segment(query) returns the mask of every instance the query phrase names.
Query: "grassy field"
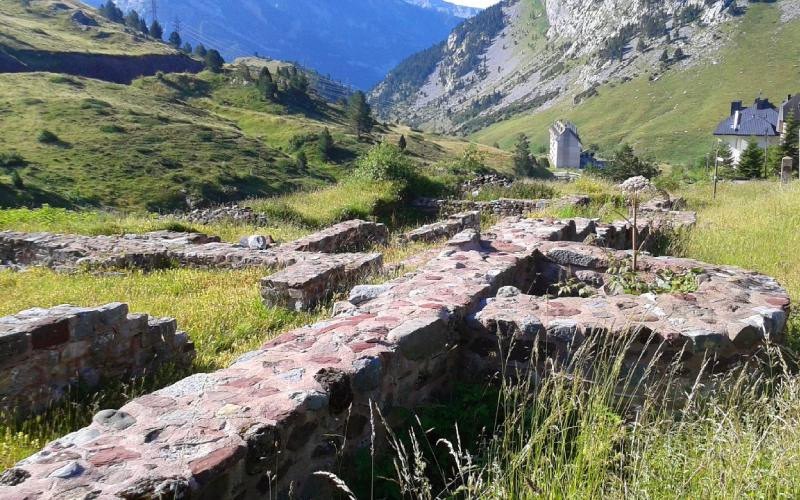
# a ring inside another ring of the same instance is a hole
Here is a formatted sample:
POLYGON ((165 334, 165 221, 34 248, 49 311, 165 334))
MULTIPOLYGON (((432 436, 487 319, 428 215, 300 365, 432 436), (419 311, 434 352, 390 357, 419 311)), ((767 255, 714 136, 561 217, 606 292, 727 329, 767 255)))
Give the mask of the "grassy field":
POLYGON ((4 47, 15 49, 49 52, 77 52, 134 56, 148 54, 174 54, 178 52, 166 44, 160 43, 139 33, 128 31, 123 25, 107 21, 93 9, 75 0, 31 0, 26 8, 19 0, 1 0, 0 5, 0 50, 4 47), (69 18, 69 14, 79 8, 94 18, 98 25, 84 30, 69 18))
POLYGON ((313 166, 301 171, 288 157, 243 134, 234 123, 175 99, 163 98, 132 86, 117 85, 89 79, 48 74, 0 74, 0 104, 4 117, 0 125, 0 151, 15 152, 22 157, 22 164, 0 170, 7 180, 0 187, 0 205, 13 206, 26 202, 25 198, 39 191, 47 194, 35 201, 61 205, 79 205, 94 204, 124 208, 163 210, 184 206, 186 199, 217 201, 278 193, 291 189, 323 183, 329 176, 313 166), (7 177, 18 172, 24 187, 3 196, 13 185, 7 177))
POLYGON ((760 93, 778 103, 788 94, 798 92, 796 85, 800 78, 800 19, 780 24, 781 7, 779 3, 749 3, 746 14, 723 33, 725 47, 714 57, 687 68, 676 67, 667 71, 655 81, 649 81, 644 67, 641 76, 624 83, 606 84, 598 88, 599 95, 574 106, 570 95, 554 106, 542 111, 518 116, 495 124, 470 136, 474 140, 487 144, 499 143, 504 149, 511 149, 519 132, 527 133, 534 145, 549 145, 548 128, 555 119, 568 119, 578 126, 585 144, 596 143, 604 150, 614 149, 622 142, 632 143, 640 153, 652 155, 659 160, 676 164, 691 162, 708 151, 713 143, 712 133, 718 122, 727 116, 731 100, 741 100, 748 104, 760 93))
MULTIPOLYGON (((313 99, 305 109, 263 101, 254 86, 233 83, 230 77, 205 72, 198 75, 179 74, 140 79, 128 86, 75 77, 42 73, 24 74, 0 74, 0 154, 17 155, 11 164, 0 163, 0 206, 38 205, 46 202, 55 206, 97 206, 128 210, 167 211, 185 207, 187 202, 212 203, 276 195, 292 191, 317 188, 347 177, 354 160, 379 141, 397 142, 401 134, 406 135, 408 156, 420 165, 435 165, 461 155, 469 144, 464 141, 415 132, 402 127, 378 126, 370 137, 359 141, 350 131, 341 108, 313 99), (329 158, 321 158, 312 135, 327 129, 332 133, 335 146, 329 158), (302 150, 308 159, 305 167, 297 163, 296 156, 302 150)), ((481 145, 487 166, 510 174, 511 162, 507 152, 481 145)))

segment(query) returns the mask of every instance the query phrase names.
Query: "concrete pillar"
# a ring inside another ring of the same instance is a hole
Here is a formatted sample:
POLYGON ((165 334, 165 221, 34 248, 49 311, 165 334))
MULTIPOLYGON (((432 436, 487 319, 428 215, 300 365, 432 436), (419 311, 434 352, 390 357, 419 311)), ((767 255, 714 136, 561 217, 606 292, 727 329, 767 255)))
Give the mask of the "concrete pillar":
POLYGON ((784 185, 788 184, 791 178, 792 169, 793 163, 793 158, 789 157, 783 157, 781 165, 781 181, 784 185))

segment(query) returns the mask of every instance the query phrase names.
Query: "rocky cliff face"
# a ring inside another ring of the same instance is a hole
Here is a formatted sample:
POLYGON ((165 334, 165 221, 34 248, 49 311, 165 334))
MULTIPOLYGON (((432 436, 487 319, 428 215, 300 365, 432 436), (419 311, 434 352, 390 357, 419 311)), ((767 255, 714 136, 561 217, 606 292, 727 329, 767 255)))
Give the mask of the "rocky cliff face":
POLYGON ((719 26, 733 18, 737 8, 732 0, 667 0, 657 3, 650 0, 505 0, 493 8, 488 9, 455 29, 446 44, 408 58, 371 92, 371 99, 384 119, 393 119, 436 131, 469 133, 520 111, 545 107, 558 99, 570 96, 576 103, 591 96, 597 85, 626 79, 652 69, 654 79, 668 65, 687 65, 712 56, 720 44, 719 26), (666 49, 670 59, 679 47, 684 55, 663 63, 659 60, 666 49))

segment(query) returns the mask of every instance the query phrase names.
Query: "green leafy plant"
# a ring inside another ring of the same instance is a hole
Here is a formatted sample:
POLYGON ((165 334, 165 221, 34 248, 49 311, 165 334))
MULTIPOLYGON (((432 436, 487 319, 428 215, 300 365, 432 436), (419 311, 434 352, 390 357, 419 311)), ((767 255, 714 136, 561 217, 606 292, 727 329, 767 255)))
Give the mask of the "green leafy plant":
POLYGON ((581 297, 585 298, 594 295, 595 291, 591 286, 574 278, 570 278, 560 282, 555 285, 556 293, 557 297, 581 297))
POLYGON ((659 294, 672 293, 691 293, 696 291, 699 284, 697 278, 703 270, 694 268, 679 272, 668 269, 661 269, 655 272, 653 280, 647 280, 644 274, 634 271, 633 267, 626 261, 614 263, 606 270, 607 280, 607 287, 612 290, 617 289, 627 294, 638 295, 649 293, 659 294))

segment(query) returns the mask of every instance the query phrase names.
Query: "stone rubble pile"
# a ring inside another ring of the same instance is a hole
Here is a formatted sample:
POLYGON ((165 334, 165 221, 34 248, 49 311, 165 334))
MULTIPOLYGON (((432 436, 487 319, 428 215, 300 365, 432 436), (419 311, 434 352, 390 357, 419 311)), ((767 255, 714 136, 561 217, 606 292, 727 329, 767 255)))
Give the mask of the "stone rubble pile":
POLYGON ((466 193, 471 193, 480 192, 481 189, 487 186, 510 187, 513 183, 513 179, 497 174, 483 174, 485 175, 480 175, 461 184, 461 192, 466 193))
POLYGON ((228 223, 245 224, 260 227, 268 226, 268 219, 265 214, 254 212, 251 208, 235 205, 230 205, 208 208, 196 209, 186 213, 177 215, 177 217, 192 223, 207 225, 218 223, 228 223))
POLYGON ((63 305, 47 309, 36 308, 0 318, 0 411, 21 416, 42 411, 62 399, 68 389, 79 383, 91 388, 97 385, 101 378, 110 379, 141 376, 169 363, 188 365, 194 357, 194 346, 184 332, 178 332, 175 320, 171 318, 151 318, 146 314, 129 314, 127 304, 112 303, 101 307, 85 308, 63 305))
MULTIPOLYGON (((134 399, 118 411, 101 413, 90 426, 48 444, 44 450, 17 464, 0 476, 0 498, 90 497, 157 498, 243 498, 287 495, 290 489, 299 499, 332 497, 327 480, 312 473, 336 470, 341 449, 347 454, 370 445, 370 417, 378 408, 391 424, 397 409, 410 409, 447 393, 454 381, 476 376, 496 366, 498 337, 515 336, 533 343, 531 332, 544 332, 545 339, 575 338, 593 326, 609 328, 609 335, 625 335, 630 329, 617 329, 615 321, 624 321, 634 332, 651 328, 671 350, 686 344, 694 357, 706 352, 726 360, 744 358, 767 337, 779 341, 789 305, 788 294, 769 278, 740 269, 669 258, 643 258, 646 268, 702 268, 699 289, 692 294, 636 297, 622 296, 546 301, 504 287, 530 292, 548 285, 542 276, 571 274, 596 284, 610 251, 578 243, 579 226, 575 221, 509 218, 482 235, 472 228, 459 233, 432 259, 417 270, 379 289, 358 291, 358 298, 334 317, 283 334, 256 351, 243 355, 227 369, 190 377, 154 393, 134 399), (714 315, 723 321, 708 321, 714 315)), ((580 231, 587 232, 595 221, 580 221, 580 231)))
POLYGON ((447 237, 449 238, 462 231, 469 228, 480 229, 480 211, 471 211, 454 214, 449 216, 445 219, 431 224, 425 225, 402 235, 401 240, 407 242, 430 242, 447 237))

